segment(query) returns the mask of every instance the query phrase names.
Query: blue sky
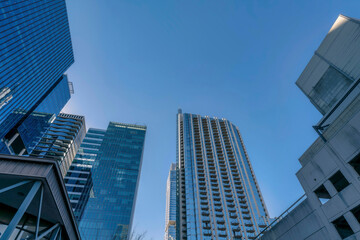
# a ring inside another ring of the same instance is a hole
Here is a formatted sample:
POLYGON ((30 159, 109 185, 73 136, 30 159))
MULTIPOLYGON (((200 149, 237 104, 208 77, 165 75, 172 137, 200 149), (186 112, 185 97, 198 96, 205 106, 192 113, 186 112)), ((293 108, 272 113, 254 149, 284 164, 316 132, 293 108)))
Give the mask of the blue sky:
POLYGON ((69 80, 74 83, 75 93, 63 111, 85 115, 87 127, 106 128, 109 121, 144 124, 148 126, 143 163, 134 221, 134 226, 138 232, 147 231, 147 236, 155 240, 162 239, 164 233, 166 180, 171 162, 176 160, 176 115, 178 107, 187 112, 227 118, 240 128, 252 163, 271 217, 277 216, 302 195, 303 191, 295 175, 300 168, 298 159, 317 137, 311 126, 316 124, 321 116, 296 86, 295 82, 339 14, 359 18, 360 1, 251 1, 229 0, 225 1, 201 0, 185 0, 181 1, 167 0, 144 1, 134 0, 68 0, 67 4, 75 58, 75 63, 68 71, 69 80))

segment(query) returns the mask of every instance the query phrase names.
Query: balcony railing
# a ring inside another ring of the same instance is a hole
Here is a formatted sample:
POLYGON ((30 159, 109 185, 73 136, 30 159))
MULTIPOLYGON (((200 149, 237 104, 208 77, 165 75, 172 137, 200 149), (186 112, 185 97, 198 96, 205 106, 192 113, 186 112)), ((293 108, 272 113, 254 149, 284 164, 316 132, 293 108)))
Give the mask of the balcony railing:
POLYGON ((264 234, 266 232, 276 225, 279 222, 288 214, 296 207, 303 201, 301 200, 305 200, 306 196, 306 194, 304 194, 288 208, 279 216, 265 228, 253 239, 255 240, 260 239, 264 234))

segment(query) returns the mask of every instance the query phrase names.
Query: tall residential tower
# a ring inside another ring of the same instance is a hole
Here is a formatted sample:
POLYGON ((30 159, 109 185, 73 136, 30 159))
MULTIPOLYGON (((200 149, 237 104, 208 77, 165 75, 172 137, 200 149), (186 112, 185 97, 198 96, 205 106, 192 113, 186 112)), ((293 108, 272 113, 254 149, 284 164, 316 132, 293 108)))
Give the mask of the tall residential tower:
POLYGON ((178 193, 177 210, 177 240, 189 239, 193 240, 218 239, 253 239, 269 222, 269 217, 240 133, 239 129, 226 119, 211 118, 193 114, 183 113, 179 110, 177 117, 177 157, 178 179, 177 189, 178 193))
POLYGON ((176 178, 177 180, 176 164, 172 163, 170 168, 169 175, 167 181, 166 203, 165 227, 165 235, 164 240, 176 240, 176 178))

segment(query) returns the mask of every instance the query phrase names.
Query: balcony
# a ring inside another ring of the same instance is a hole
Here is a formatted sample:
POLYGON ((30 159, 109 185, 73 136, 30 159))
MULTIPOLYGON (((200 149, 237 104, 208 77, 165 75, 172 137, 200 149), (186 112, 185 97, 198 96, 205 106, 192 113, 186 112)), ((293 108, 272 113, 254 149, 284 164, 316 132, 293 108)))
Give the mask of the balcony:
POLYGON ((202 212, 201 215, 204 216, 209 216, 210 215, 209 212, 202 212))
POLYGON ((221 218, 225 216, 221 213, 216 213, 215 216, 221 218))
POLYGON ((217 220, 217 224, 224 225, 225 223, 225 221, 223 220, 217 220))
POLYGON ((219 232, 218 235, 220 237, 226 238, 227 237, 227 233, 225 232, 219 232))
POLYGON ((223 209, 221 207, 219 208, 215 208, 215 211, 218 212, 222 212, 223 209))
POLYGON ((237 214, 230 214, 229 217, 235 219, 237 218, 237 214))

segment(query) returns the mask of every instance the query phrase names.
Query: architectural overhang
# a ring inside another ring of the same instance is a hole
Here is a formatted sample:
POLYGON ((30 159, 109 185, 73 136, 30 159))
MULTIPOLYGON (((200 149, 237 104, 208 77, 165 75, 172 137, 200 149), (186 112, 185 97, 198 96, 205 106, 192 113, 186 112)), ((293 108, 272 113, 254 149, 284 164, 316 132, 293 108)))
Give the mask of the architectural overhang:
POLYGON ((78 229, 63 180, 57 161, 53 160, 19 156, 0 155, 0 205, 5 205, 11 208, 20 210, 20 205, 24 204, 25 200, 30 194, 33 189, 36 194, 41 191, 41 197, 31 197, 29 203, 24 213, 37 217, 39 212, 39 206, 41 206, 41 220, 60 227, 62 234, 62 239, 81 239, 78 229), (5 190, 10 187, 12 190, 5 190), (37 183, 38 188, 35 187, 37 183))

